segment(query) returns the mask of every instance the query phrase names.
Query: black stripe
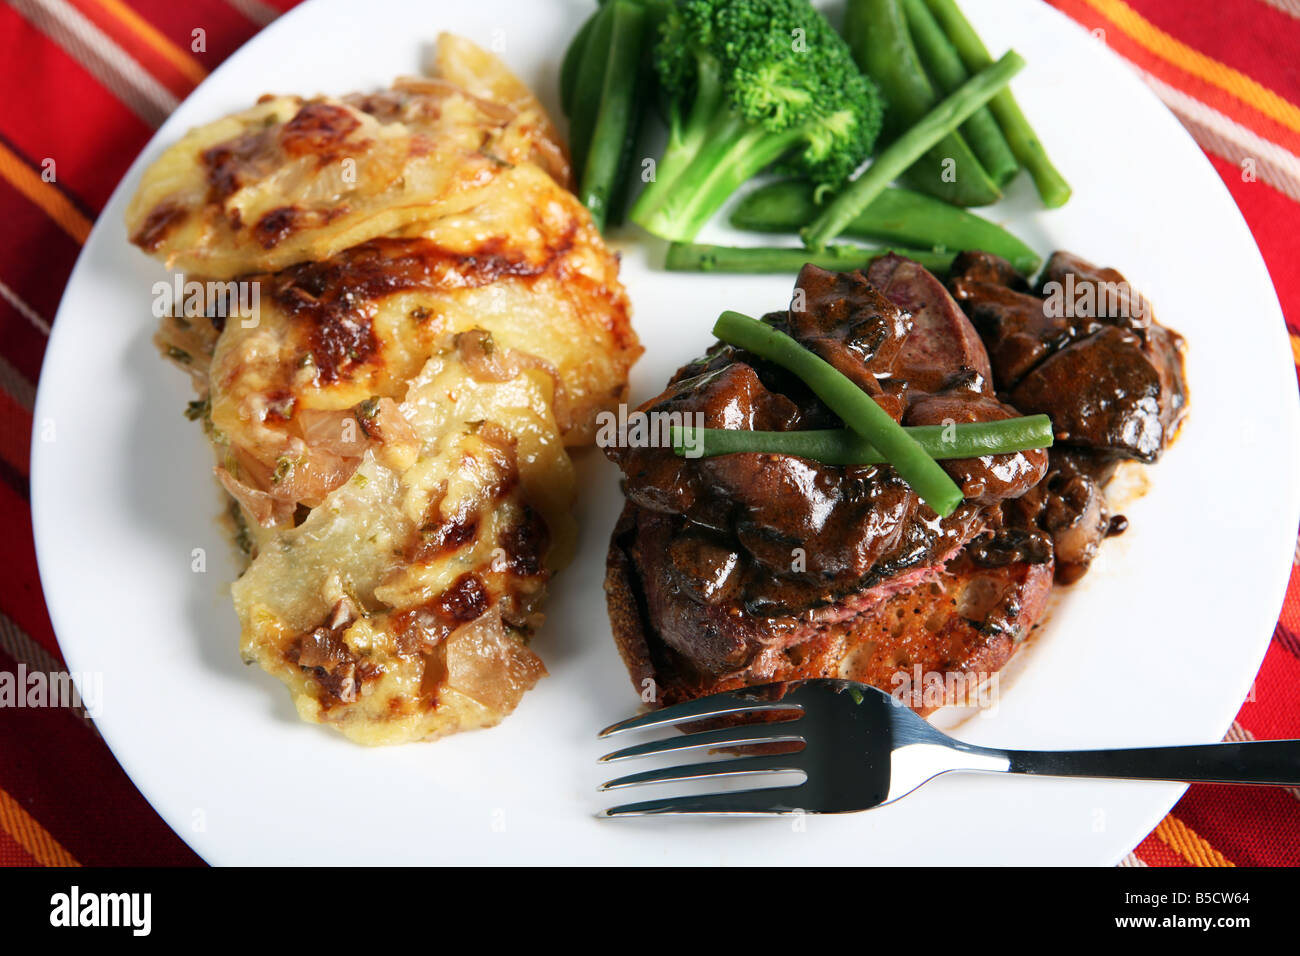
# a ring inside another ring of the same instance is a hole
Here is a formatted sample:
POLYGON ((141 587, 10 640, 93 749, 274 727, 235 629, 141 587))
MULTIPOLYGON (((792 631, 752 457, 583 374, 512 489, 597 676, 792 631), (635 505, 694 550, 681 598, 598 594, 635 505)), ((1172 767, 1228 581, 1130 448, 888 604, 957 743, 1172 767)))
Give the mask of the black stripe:
POLYGON ((1300 640, 1295 633, 1279 621, 1274 633, 1274 640, 1294 657, 1300 660, 1300 640))
POLYGON ((30 504, 30 487, 28 476, 5 460, 0 457, 0 480, 11 487, 22 499, 30 504))

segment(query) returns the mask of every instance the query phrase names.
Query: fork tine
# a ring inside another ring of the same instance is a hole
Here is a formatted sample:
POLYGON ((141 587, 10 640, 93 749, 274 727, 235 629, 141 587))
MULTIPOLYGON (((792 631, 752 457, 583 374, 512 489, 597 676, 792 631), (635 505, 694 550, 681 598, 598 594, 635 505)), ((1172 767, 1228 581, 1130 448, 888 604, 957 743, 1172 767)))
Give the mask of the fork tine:
POLYGON ((601 731, 598 736, 602 738, 632 731, 667 726, 689 720, 728 715, 765 712, 788 712, 794 714, 802 714, 801 705, 779 702, 765 702, 727 692, 697 699, 627 719, 614 724, 601 731))
POLYGON ((802 790, 802 786, 758 789, 694 796, 659 799, 617 806, 604 811, 603 816, 614 817, 686 813, 701 814, 754 815, 773 815, 797 812, 801 809, 795 801, 795 796, 802 790))
POLYGON ((647 784, 676 782, 708 778, 747 775, 766 776, 780 773, 799 772, 799 767, 780 765, 780 759, 789 755, 755 756, 653 769, 617 778, 601 785, 600 792, 647 784))
POLYGON ((660 754, 674 753, 680 751, 773 743, 804 743, 803 736, 789 733, 786 723, 767 723, 694 733, 644 743, 612 752, 599 758, 599 762, 606 763, 660 754))

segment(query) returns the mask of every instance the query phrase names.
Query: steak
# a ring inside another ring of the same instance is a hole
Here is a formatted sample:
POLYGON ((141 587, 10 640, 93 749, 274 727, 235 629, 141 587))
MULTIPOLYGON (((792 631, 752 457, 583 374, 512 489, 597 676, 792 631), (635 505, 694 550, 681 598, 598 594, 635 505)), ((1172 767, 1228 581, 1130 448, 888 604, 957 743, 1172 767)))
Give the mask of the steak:
MULTIPOLYGON (((996 673, 1011 659, 1045 612, 1054 575, 1050 552, 1044 563, 1022 560, 995 566, 981 564, 964 551, 932 575, 905 575, 870 592, 871 606, 816 625, 803 625, 798 638, 760 648, 746 667, 718 672, 702 654, 707 640, 683 648, 665 641, 644 589, 654 578, 655 561, 637 543, 643 539, 637 526, 648 514, 628 503, 616 527, 608 554, 605 587, 612 630, 621 656, 638 693, 657 706, 668 706, 705 695, 755 685, 824 677, 859 681, 898 695, 902 701, 924 715, 944 705, 968 702, 974 682, 996 673), (927 691, 913 696, 900 693, 906 685, 917 689, 912 674, 943 675, 946 687, 938 700, 927 691), (965 699, 951 699, 953 686, 967 690, 965 699)), ((726 647, 729 629, 709 632, 719 650, 726 647)))
MULTIPOLYGON (((971 251, 957 257, 948 287, 912 260, 893 255, 877 258, 864 272, 832 273, 808 264, 797 279, 792 309, 763 317, 837 368, 903 425, 944 425, 998 420, 1040 412, 1052 416, 1057 444, 1052 449, 940 462, 965 497, 954 513, 942 519, 887 465, 836 466, 791 455, 747 453, 692 459, 661 447, 606 448, 623 472, 626 503, 610 543, 605 586, 615 641, 641 696, 664 706, 722 690, 817 677, 850 678, 898 694, 917 676, 984 678, 1005 665, 1045 611, 1053 581, 1072 582, 1084 573, 1104 538, 1126 524, 1107 510, 1103 489, 1119 460, 1155 461, 1175 434, 1187 406, 1179 337, 1154 321, 1149 303, 1126 285, 1121 275, 1061 252, 1051 258, 1037 289, 998 257, 971 251)), ((842 423, 794 375, 742 349, 719 343, 675 374, 664 391, 639 409, 711 428, 781 431, 842 427, 842 423)), ((951 682, 942 691, 899 698, 922 714, 954 701, 951 682)))
POLYGON ((1117 270, 1099 267, 1070 253, 1058 252, 1049 257, 1036 292, 1005 261, 984 252, 965 252, 955 259, 948 286, 979 332, 991 355, 996 383, 1006 399, 1025 412, 1050 415, 1057 443, 1049 452, 1050 464, 1043 481, 1027 494, 1004 506, 1004 526, 979 544, 987 561, 1042 551, 1044 534, 1051 539, 1057 582, 1069 584, 1083 576, 1106 536, 1121 532, 1128 522, 1109 513, 1103 489, 1121 459, 1154 463, 1173 440, 1187 411, 1182 338, 1155 320, 1153 307, 1117 270))
MULTIPOLYGON (((635 677, 650 668, 665 699, 680 699, 720 681, 750 684, 787 679, 792 661, 819 660, 829 668, 830 647, 856 646, 904 595, 933 587, 923 620, 956 619, 952 604, 975 566, 967 560, 950 567, 968 543, 1001 527, 1000 502, 1033 489, 1047 469, 1047 454, 1039 450, 943 463, 968 498, 949 516, 941 519, 887 466, 835 466, 794 456, 748 453, 690 460, 662 447, 619 447, 606 450, 623 471, 627 504, 611 545, 606 586, 618 642, 635 677)), ((799 275, 793 300, 804 308, 767 315, 764 320, 795 338, 861 386, 897 421, 910 425, 997 420, 1021 414, 995 395, 988 356, 975 329, 939 281, 911 260, 886 255, 867 272, 833 273, 808 265, 799 275)), ((645 413, 698 415, 704 427, 781 431, 834 427, 841 423, 803 384, 782 369, 744 351, 722 343, 678 371, 665 391, 640 407, 645 413)), ((1032 626, 1043 579, 1050 581, 1050 555, 978 572, 998 579, 1019 616, 1015 627, 994 628, 988 621, 963 618, 965 656, 944 652, 956 662, 970 657, 978 635, 998 633, 1011 644, 1032 626)))

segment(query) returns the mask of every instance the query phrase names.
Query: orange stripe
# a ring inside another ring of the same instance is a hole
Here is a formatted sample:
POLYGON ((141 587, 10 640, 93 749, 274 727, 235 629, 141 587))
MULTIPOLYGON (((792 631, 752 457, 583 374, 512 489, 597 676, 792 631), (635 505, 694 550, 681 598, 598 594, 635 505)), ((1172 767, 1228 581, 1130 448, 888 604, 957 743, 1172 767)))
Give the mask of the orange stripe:
POLYGON ((1300 108, 1248 76, 1194 49, 1161 30, 1121 0, 1083 0, 1105 16, 1121 30, 1147 49, 1191 74, 1226 91, 1242 102, 1293 131, 1300 132, 1300 108))
POLYGON ((92 224, 58 189, 41 179, 39 175, 19 157, 0 142, 0 176, 12 184, 18 191, 48 214, 63 230, 80 244, 84 243, 90 232, 92 224))
POLYGON ((1291 333, 1289 337, 1293 354, 1293 358, 1296 365, 1300 367, 1300 337, 1293 333, 1291 333))
POLYGON ((1151 52, 1088 5, 1087 0, 1050 0, 1054 5, 1088 29, 1104 31, 1106 43, 1116 52, 1160 80, 1223 114, 1258 135, 1300 156, 1300 134, 1264 115, 1223 90, 1193 75, 1151 52))
POLYGON ((25 811, 17 801, 4 790, 0 788, 0 826, 17 840, 19 844, 41 864, 47 866, 77 866, 81 865, 32 816, 25 811))
POLYGON ((197 60, 174 43, 120 0, 97 0, 100 6, 115 17, 151 48, 185 76, 191 82, 196 85, 206 79, 207 73, 197 60))
POLYGON ((1235 865, 1214 848, 1211 844, 1171 813, 1164 818, 1154 832, 1157 837, 1177 852, 1194 866, 1207 867, 1234 867, 1235 865))

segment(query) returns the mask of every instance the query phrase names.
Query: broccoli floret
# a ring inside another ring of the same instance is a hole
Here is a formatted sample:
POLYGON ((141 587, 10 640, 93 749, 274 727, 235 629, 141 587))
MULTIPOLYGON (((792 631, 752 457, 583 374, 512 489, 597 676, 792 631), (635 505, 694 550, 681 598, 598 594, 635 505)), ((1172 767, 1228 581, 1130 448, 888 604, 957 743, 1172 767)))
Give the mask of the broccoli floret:
POLYGON ((631 218, 651 233, 676 241, 688 241, 743 183, 774 163, 832 189, 842 185, 871 151, 880 129, 882 106, 877 88, 857 67, 847 45, 807 0, 678 0, 661 22, 654 62, 669 114, 669 141, 651 180, 632 209, 631 218))

